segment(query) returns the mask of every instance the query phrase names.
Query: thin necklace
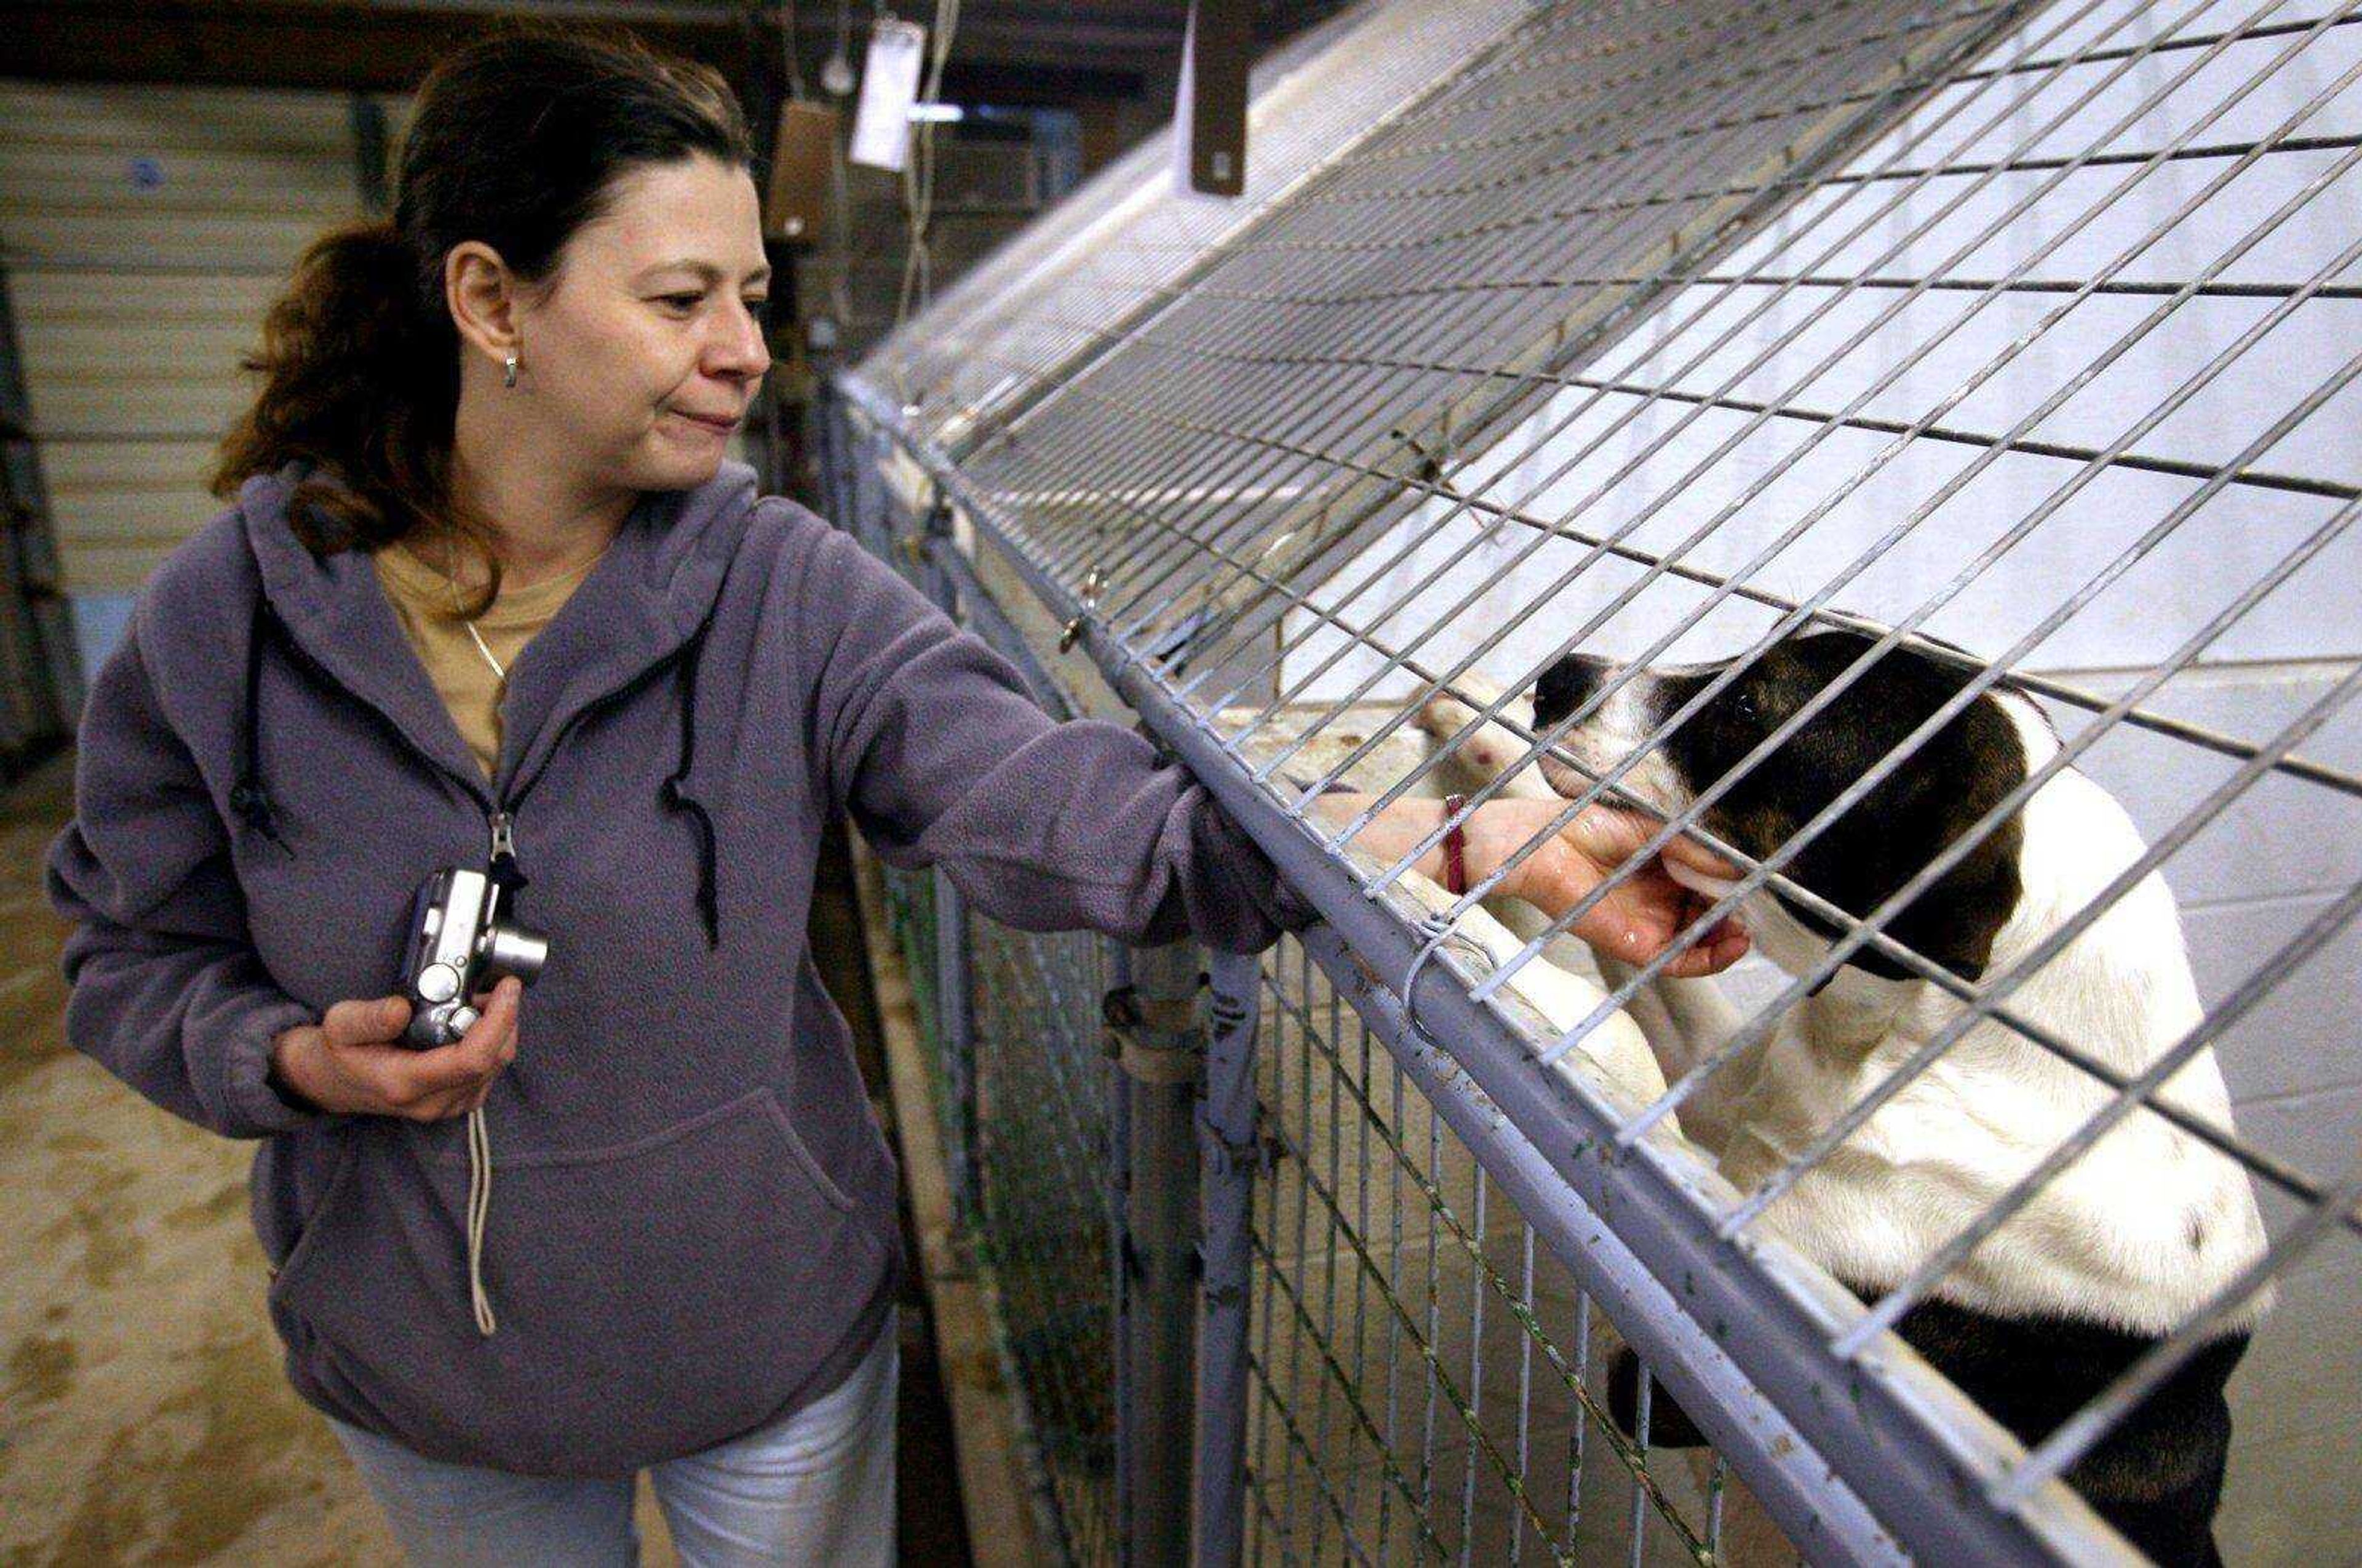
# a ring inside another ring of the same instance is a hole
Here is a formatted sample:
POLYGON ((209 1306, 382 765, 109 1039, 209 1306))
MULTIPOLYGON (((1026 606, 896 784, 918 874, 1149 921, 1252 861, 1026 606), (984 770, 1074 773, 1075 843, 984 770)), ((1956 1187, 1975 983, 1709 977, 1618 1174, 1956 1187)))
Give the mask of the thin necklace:
MULTIPOLYGON (((462 617, 460 623, 500 683, 505 685, 506 672, 502 663, 492 653, 476 627, 473 619, 462 617)), ((456 579, 447 572, 438 569, 438 575, 442 576, 450 591, 452 606, 455 613, 461 611, 462 595, 456 579)))
POLYGON ((491 668, 499 680, 504 684, 506 677, 505 669, 482 639, 472 620, 468 620, 461 623, 485 660, 491 668))

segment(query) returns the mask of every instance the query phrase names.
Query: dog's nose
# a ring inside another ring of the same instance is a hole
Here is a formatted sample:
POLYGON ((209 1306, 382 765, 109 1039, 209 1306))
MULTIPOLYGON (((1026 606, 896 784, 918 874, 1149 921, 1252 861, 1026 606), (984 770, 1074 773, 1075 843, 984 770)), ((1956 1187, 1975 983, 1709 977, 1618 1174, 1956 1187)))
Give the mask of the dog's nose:
POLYGON ((1568 654, 1541 673, 1535 690, 1535 712, 1538 724, 1548 726, 1580 710, 1617 667, 1612 661, 1591 656, 1568 654))

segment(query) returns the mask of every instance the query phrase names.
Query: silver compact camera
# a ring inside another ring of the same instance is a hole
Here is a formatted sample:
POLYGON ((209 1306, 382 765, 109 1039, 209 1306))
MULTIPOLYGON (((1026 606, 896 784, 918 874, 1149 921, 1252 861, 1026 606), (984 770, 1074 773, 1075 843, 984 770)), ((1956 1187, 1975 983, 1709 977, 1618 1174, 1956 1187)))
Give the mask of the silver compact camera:
POLYGON ((546 963, 549 944, 545 934, 502 917, 502 889, 484 872, 448 867, 435 873, 422 885, 414 902, 408 946, 400 983, 414 1010, 403 1034, 405 1044, 429 1049, 458 1042, 480 1016, 469 999, 512 974, 525 985, 533 984, 546 963))

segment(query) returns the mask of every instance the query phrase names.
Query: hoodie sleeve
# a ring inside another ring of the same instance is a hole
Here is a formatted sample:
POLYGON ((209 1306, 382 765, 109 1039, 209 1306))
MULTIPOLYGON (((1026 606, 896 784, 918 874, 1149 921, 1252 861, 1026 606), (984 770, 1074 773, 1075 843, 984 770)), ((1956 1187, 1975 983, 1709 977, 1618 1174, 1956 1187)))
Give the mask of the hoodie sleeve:
POLYGON ((226 1136, 256 1137, 328 1121, 283 1099, 267 1079, 270 1044, 288 1027, 316 1021, 311 1010, 273 985, 251 945, 226 830, 188 749, 162 713, 140 651, 137 616, 132 631, 98 671, 87 698, 79 736, 75 815, 51 845, 45 873, 52 906, 75 924, 62 949, 62 966, 71 989, 64 1020, 68 1042, 164 1109, 226 1136))
POLYGON ((830 530, 804 582, 805 655, 817 669, 814 748, 834 799, 844 805, 884 860, 908 869, 939 863, 973 904, 1008 924, 1032 932, 1087 928, 1143 946, 1194 934, 1220 951, 1254 952, 1317 918, 1315 910, 1284 883, 1268 859, 1184 767, 1163 763, 1148 739, 1111 722, 1054 722, 1033 702, 1013 668, 841 533, 830 530))

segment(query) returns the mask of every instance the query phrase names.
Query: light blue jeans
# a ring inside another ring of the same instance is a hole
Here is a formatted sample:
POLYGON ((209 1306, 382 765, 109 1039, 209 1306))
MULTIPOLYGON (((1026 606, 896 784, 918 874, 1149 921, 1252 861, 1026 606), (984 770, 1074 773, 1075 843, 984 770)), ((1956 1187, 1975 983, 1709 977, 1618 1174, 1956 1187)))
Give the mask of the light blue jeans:
MULTIPOLYGON (((889 1565, 894 1559, 896 1390, 900 1356, 890 1320, 877 1346, 835 1390, 789 1417, 729 1442, 652 1467, 653 1486, 684 1568, 750 1568, 758 1564, 889 1565)), ((638 1562, 632 1480, 557 1480, 429 1460, 392 1441, 331 1419, 332 1426, 382 1509, 409 1561, 420 1568, 604 1568, 638 1562)))

